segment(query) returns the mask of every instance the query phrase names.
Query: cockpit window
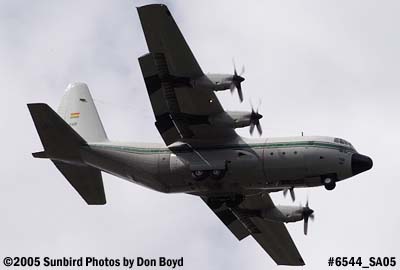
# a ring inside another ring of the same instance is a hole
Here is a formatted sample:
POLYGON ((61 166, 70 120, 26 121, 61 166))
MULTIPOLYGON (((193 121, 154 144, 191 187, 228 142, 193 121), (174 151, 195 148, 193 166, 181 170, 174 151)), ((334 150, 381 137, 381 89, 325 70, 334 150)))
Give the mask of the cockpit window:
POLYGON ((354 146, 353 148, 352 144, 345 140, 340 138, 334 138, 334 142, 337 143, 344 145, 346 145, 354 149, 354 146))

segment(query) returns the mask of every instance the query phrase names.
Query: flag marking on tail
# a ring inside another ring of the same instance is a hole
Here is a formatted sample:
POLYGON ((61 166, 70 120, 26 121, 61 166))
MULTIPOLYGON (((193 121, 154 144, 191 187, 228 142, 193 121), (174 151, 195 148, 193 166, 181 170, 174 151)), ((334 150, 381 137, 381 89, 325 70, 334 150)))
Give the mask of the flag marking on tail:
POLYGON ((71 119, 75 118, 79 118, 80 114, 80 112, 72 112, 74 113, 70 113, 70 117, 71 119))

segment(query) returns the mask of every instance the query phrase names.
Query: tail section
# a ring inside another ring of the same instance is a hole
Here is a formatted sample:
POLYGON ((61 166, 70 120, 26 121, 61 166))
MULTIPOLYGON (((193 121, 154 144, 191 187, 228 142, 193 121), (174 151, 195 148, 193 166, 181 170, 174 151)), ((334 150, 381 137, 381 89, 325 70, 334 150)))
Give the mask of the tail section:
POLYGON ((106 141, 107 137, 100 119, 98 113, 87 85, 83 83, 73 83, 68 86, 58 109, 58 114, 81 136, 88 142, 99 142, 106 141))
POLYGON ((65 94, 60 107, 60 111, 64 119, 50 108, 47 104, 39 103, 27 105, 44 148, 43 152, 34 153, 33 156, 39 158, 49 158, 66 178, 68 181, 87 203, 96 205, 105 204, 106 202, 102 178, 100 170, 86 165, 81 158, 81 148, 87 145, 87 141, 103 141, 107 139, 92 99, 86 85, 82 84, 74 85, 70 85, 65 94))

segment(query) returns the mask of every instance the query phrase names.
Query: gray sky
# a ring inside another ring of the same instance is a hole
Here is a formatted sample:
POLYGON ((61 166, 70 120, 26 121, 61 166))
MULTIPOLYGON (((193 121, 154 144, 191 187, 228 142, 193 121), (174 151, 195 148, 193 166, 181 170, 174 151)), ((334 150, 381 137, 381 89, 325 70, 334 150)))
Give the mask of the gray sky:
MULTIPOLYGON (((49 161, 32 159, 30 153, 43 149, 25 104, 31 102, 45 102, 56 109, 68 82, 81 81, 88 83, 109 137, 121 141, 160 141, 137 60, 147 49, 135 7, 151 2, 145 1, 44 1, 0 0, 0 63, 2 147, 0 193, 0 256, 38 256, 155 257, 159 256, 184 257, 184 269, 241 269, 245 268, 261 269, 276 268, 274 263, 251 238, 238 242, 214 215, 199 199, 186 195, 166 195, 149 190, 103 173, 108 204, 101 207, 88 207, 49 161)), ((261 98, 262 125, 266 136, 311 135, 339 136, 351 141, 358 151, 373 157, 374 169, 340 183, 332 193, 321 187, 297 191, 297 204, 309 195, 311 207, 316 211, 316 221, 310 225, 308 237, 302 234, 302 223, 290 224, 288 228, 309 269, 327 268, 327 259, 333 256, 400 256, 400 213, 398 207, 399 177, 398 160, 400 129, 398 125, 399 108, 400 33, 399 2, 370 0, 328 1, 292 1, 187 1, 160 1, 167 4, 203 70, 207 72, 232 73, 232 57, 238 66, 246 65, 244 88, 245 102, 239 104, 238 97, 225 93, 218 94, 225 108, 249 110, 249 97, 255 103, 261 98)), ((277 204, 293 204, 279 193, 271 195, 277 204)), ((239 133, 248 137, 248 129, 242 129, 239 133)))

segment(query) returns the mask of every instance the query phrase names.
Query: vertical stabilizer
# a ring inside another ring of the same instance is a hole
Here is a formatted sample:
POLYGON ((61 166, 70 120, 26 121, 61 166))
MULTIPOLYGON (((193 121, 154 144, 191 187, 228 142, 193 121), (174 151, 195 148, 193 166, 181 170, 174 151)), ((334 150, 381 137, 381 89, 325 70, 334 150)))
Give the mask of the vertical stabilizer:
POLYGON ((106 141, 107 137, 100 119, 98 113, 87 85, 83 83, 70 83, 68 86, 58 109, 58 114, 81 136, 88 142, 97 142, 106 141))

